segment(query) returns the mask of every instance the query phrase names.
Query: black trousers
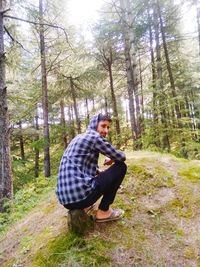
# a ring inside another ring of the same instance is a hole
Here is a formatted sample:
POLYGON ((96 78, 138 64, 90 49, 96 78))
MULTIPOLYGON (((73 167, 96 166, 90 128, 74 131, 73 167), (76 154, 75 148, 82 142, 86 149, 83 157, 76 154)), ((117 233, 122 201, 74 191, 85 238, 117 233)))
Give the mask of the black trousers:
POLYGON ((96 181, 96 187, 90 195, 85 199, 79 202, 64 205, 64 207, 71 210, 76 209, 83 209, 90 206, 96 202, 101 196, 103 196, 100 203, 99 208, 100 209, 104 211, 108 211, 110 204, 112 204, 113 203, 118 189, 122 182, 126 173, 127 167, 125 163, 123 162, 115 162, 113 165, 106 170, 102 172, 97 176, 95 177, 96 181))

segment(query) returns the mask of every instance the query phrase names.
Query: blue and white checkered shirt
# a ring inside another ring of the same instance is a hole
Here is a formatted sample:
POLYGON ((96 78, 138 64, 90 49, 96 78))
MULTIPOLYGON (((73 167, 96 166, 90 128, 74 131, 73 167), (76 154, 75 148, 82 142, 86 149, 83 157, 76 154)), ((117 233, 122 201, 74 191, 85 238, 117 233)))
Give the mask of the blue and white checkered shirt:
POLYGON ((95 180, 94 178, 96 174, 98 164, 99 152, 115 161, 123 161, 126 159, 124 153, 115 149, 108 141, 99 134, 96 130, 98 123, 98 114, 91 119, 90 123, 86 132, 75 137, 70 143, 65 151, 61 160, 58 177, 57 184, 57 188, 56 193, 61 204, 66 205, 64 204, 74 203, 78 202, 86 198, 92 191, 95 187, 95 180))

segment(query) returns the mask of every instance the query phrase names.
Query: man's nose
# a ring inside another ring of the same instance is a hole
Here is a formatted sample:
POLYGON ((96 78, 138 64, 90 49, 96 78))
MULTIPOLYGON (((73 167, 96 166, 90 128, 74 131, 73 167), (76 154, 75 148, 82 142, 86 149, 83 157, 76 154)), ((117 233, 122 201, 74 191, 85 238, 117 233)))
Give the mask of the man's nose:
POLYGON ((105 133, 107 134, 108 133, 108 129, 105 129, 105 133))

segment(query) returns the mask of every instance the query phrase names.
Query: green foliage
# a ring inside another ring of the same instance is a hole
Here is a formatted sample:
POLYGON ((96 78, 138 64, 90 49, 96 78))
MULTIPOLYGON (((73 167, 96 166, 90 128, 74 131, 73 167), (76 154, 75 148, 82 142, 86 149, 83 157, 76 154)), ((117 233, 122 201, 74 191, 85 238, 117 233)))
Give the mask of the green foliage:
POLYGON ((20 157, 13 156, 12 164, 13 180, 13 185, 14 193, 18 191, 20 189, 24 187, 24 185, 30 182, 34 179, 34 166, 32 161, 27 161, 29 160, 24 161, 19 158, 20 157))
POLYGON ((63 266, 79 266, 109 266, 110 258, 106 255, 107 250, 111 248, 111 243, 106 241, 99 237, 91 239, 87 239, 76 235, 72 233, 66 233, 61 235, 54 240, 50 241, 46 247, 41 249, 35 256, 33 261, 30 266, 34 267, 38 266, 42 267, 63 266))
POLYGON ((184 145, 180 143, 176 142, 175 141, 172 145, 172 152, 175 156, 180 157, 182 157, 190 159, 195 159, 199 160, 200 158, 200 144, 199 142, 191 141, 188 140, 188 141, 184 143, 184 145))
POLYGON ((55 177, 46 178, 42 176, 40 176, 40 177, 29 183, 23 186, 23 189, 17 191, 15 195, 13 200, 9 200, 5 201, 4 208, 5 212, 1 213, 0 216, 0 232, 2 232, 9 225, 23 217, 24 215, 34 207, 45 197, 45 193, 54 190, 55 186, 55 177))

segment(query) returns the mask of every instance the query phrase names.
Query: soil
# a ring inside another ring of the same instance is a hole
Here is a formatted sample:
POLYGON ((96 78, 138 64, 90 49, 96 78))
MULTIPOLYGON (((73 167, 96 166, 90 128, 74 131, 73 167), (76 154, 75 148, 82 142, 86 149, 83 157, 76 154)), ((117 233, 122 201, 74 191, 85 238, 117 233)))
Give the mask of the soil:
MULTIPOLYGON (((179 171, 185 167, 185 162, 181 161, 170 155, 162 155, 158 153, 140 151, 127 154, 129 165, 133 161, 135 165, 142 159, 147 170, 152 171, 153 167, 150 161, 153 161, 161 165, 172 175, 175 185, 171 187, 158 187, 155 193, 140 196, 135 200, 129 197, 131 193, 134 197, 134 192, 131 186, 124 186, 119 193, 120 202, 127 214, 121 222, 108 224, 96 225, 94 230, 88 237, 100 235, 107 240, 111 240, 115 242, 115 246, 108 254, 112 260, 112 266, 200 266, 199 258, 200 252, 200 214, 198 206, 195 201, 191 203, 191 199, 187 199, 187 205, 181 208, 168 205, 180 197, 181 189, 187 188, 184 180, 180 177, 179 171), (189 207, 192 211, 191 216, 188 211, 189 207), (184 216, 179 214, 187 214, 184 216)), ((36 252, 47 244, 50 240, 55 238, 62 232, 67 230, 67 212, 57 201, 53 192, 48 195, 46 200, 42 202, 35 208, 23 219, 15 224, 1 237, 0 244, 0 266, 11 266, 24 267, 31 266, 32 259, 36 252)), ((196 200, 200 188, 199 184, 191 184, 191 189, 196 200)), ((200 166, 200 161, 187 161, 192 166, 200 166)), ((128 182, 134 184, 137 178, 133 173, 128 182)))

